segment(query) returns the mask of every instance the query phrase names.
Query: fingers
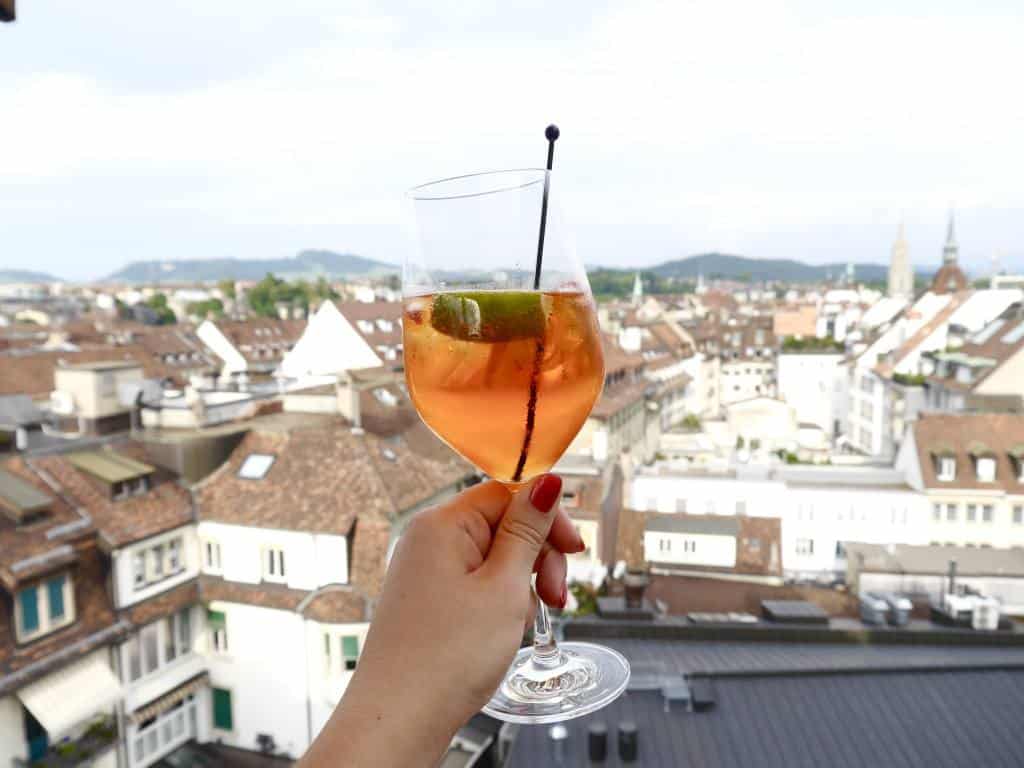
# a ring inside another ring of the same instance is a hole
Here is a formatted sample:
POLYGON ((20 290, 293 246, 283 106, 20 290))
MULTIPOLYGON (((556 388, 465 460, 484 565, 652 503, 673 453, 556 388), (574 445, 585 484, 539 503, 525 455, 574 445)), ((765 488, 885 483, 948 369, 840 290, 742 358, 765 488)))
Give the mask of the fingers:
POLYGON ((530 630, 534 623, 535 617, 538 607, 538 599, 533 589, 529 589, 529 609, 525 617, 524 624, 524 632, 530 630))
POLYGON ((562 481, 557 475, 547 474, 538 478, 528 487, 515 494, 499 524, 484 567, 514 579, 527 579, 553 524, 556 515, 551 513, 560 496, 562 481))
POLYGON ((566 578, 567 574, 567 565, 566 556, 559 552, 549 549, 543 559, 537 572, 536 591, 540 598, 551 607, 561 609, 564 605, 567 594, 566 578))
POLYGON ((560 508, 550 530, 547 541, 554 549, 567 554, 575 554, 583 551, 585 546, 574 524, 565 511, 560 508))

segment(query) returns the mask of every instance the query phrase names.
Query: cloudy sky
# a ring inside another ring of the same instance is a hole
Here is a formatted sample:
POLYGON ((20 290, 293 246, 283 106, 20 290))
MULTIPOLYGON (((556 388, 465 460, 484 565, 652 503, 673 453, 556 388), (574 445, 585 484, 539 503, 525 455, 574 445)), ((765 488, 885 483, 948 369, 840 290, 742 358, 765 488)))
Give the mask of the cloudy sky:
POLYGON ((708 250, 823 261, 885 261, 900 218, 905 218, 912 259, 922 266, 939 261, 947 208, 955 205, 963 260, 975 272, 987 272, 993 253, 1013 268, 1024 269, 1024 106, 1018 79, 1024 68, 1024 17, 1019 0, 1004 2, 727 2, 433 0, 425 2, 139 0, 18 0, 19 21, 0 29, 0 267, 42 269, 76 280, 104 275, 135 259, 287 256, 306 247, 328 248, 400 263, 405 249, 402 190, 415 183, 460 172, 543 163, 543 127, 553 120, 563 128, 557 157, 581 254, 588 263, 640 266, 708 250))

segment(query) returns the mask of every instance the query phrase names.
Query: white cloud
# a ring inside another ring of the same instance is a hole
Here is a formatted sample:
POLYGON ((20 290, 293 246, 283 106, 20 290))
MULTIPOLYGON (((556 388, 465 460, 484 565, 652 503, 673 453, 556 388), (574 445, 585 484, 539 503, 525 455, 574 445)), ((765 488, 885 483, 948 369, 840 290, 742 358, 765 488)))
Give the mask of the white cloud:
MULTIPOLYGON (((116 201, 126 229, 141 210, 148 227, 167 225, 149 246, 212 256, 234 241, 238 254, 275 255, 309 245, 358 249, 372 256, 400 259, 402 243, 395 234, 402 189, 418 181, 465 170, 539 163, 543 157, 542 127, 553 118, 564 128, 557 163, 575 193, 572 207, 587 261, 655 261, 708 247, 806 259, 836 249, 827 232, 857 225, 876 252, 850 252, 847 258, 884 260, 901 209, 937 228, 950 202, 963 209, 1001 209, 990 231, 970 233, 986 246, 1020 251, 1024 194, 1018 181, 1024 162, 1016 133, 1024 120, 1024 103, 1014 97, 1015 74, 1024 70, 1020 17, 839 16, 774 0, 756 3, 623 3, 592 17, 580 3, 566 39, 534 39, 528 23, 503 29, 461 7, 439 45, 417 37, 417 16, 371 12, 369 5, 332 13, 320 5, 316 43, 293 48, 281 40, 251 72, 171 89, 132 85, 74 70, 25 74, 0 80, 6 144, 18 150, 0 153, 0 205, 23 206, 27 184, 33 201, 44 203, 47 184, 84 209, 116 201), (219 222, 216 247, 202 226, 191 232, 172 225, 183 217, 219 222), (488 32, 459 37, 459 26, 488 32), (288 245, 284 233, 309 239, 288 245)), ((21 225, 0 223, 0 235, 24 243, 20 251, 45 262, 56 235, 40 238, 31 215, 21 225)), ((14 34, 44 34, 15 25, 14 34)), ((194 54, 217 58, 213 48, 194 54)))

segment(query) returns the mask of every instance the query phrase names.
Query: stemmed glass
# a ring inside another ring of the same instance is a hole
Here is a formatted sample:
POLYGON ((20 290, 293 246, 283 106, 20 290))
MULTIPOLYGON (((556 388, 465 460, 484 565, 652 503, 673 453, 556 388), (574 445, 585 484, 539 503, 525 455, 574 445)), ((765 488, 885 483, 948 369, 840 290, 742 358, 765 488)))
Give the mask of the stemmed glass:
MULTIPOLYGON (((551 469, 580 431, 600 393, 605 372, 594 303, 585 271, 575 254, 559 207, 560 191, 550 170, 526 169, 490 172, 444 179, 410 189, 420 248, 404 264, 404 359, 409 394, 422 419, 442 440, 485 473, 516 491, 535 477, 551 469)), ((545 603, 538 600, 533 647, 520 649, 506 677, 483 712, 506 721, 529 723, 555 722, 587 714, 613 701, 624 689, 630 676, 627 660, 611 648, 580 642, 555 643, 545 603)))

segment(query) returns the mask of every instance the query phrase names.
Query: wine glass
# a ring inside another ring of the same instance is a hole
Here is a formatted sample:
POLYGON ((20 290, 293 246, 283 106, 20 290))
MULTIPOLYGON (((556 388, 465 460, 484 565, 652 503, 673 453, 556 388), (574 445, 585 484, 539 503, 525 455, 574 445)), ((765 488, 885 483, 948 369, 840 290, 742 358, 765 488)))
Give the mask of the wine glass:
MULTIPOLYGON (((526 169, 489 172, 444 179, 410 189, 420 249, 404 263, 404 361, 409 394, 423 421, 454 450, 515 493, 534 477, 550 470, 579 432, 601 392, 604 376, 604 363, 595 307, 584 268, 577 259, 558 205, 560 192, 549 169, 526 169)), ((538 599, 533 648, 522 648, 484 712, 504 721, 531 723, 556 722, 587 714, 611 702, 625 689, 630 667, 621 653, 584 642, 555 643, 545 603, 538 599)))

